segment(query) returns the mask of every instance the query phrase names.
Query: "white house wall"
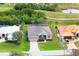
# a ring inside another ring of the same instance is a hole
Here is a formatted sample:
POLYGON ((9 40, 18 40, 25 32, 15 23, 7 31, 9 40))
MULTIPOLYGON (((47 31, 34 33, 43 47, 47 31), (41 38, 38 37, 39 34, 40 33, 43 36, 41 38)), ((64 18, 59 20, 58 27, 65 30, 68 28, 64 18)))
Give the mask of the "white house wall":
POLYGON ((46 35, 46 39, 52 39, 52 35, 46 35), (50 37, 49 38, 49 36, 50 36, 50 37))
POLYGON ((2 34, 6 34, 4 35, 8 34, 8 37, 7 35, 8 39, 8 40, 12 40, 12 34, 17 31, 21 31, 20 30, 19 26, 13 25, 15 26, 10 26, 0 27, 0 35, 2 38, 2 34))

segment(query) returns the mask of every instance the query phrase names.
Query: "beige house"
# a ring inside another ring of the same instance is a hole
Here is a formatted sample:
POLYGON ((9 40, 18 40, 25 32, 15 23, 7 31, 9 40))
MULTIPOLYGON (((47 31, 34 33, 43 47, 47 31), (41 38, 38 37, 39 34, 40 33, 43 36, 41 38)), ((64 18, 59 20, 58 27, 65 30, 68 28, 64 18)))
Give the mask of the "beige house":
POLYGON ((79 38, 79 26, 77 25, 68 25, 64 26, 58 26, 57 29, 60 39, 61 40, 62 40, 75 39, 79 38))

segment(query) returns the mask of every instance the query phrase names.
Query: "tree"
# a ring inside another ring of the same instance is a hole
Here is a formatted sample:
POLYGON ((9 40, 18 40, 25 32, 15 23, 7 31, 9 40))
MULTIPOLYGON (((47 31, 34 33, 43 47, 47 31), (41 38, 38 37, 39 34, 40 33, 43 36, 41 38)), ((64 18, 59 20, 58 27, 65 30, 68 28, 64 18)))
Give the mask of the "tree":
POLYGON ((47 20, 44 13, 40 12, 36 12, 34 15, 33 13, 31 19, 32 23, 31 21, 32 24, 37 24, 46 23, 46 19, 47 20))
POLYGON ((21 17, 21 22, 24 22, 26 24, 30 24, 31 22, 30 17, 28 15, 24 15, 22 16, 21 17))
POLYGON ((26 8, 26 4, 22 3, 17 3, 14 7, 14 9, 19 10, 23 10, 21 9, 26 8))
POLYGON ((25 4, 21 3, 17 4, 16 4, 14 8, 14 9, 19 10, 21 10, 27 8, 35 10, 44 10, 51 11, 55 11, 59 10, 58 5, 59 4, 54 3, 56 4, 44 3, 40 4, 30 3, 25 4))
POLYGON ((22 36, 22 33, 17 31, 18 32, 14 32, 13 35, 14 38, 12 39, 17 39, 16 43, 19 44, 20 44, 22 36))
MULTIPOLYGON (((40 4, 20 4, 20 5, 19 4, 14 5, 16 6, 16 9, 12 9, 13 10, 5 11, 5 12, 0 12, 0 24, 3 24, 3 25, 14 25, 15 24, 15 25, 18 25, 21 24, 23 21, 25 24, 38 24, 38 23, 44 23, 46 20, 45 14, 43 12, 38 12, 33 9, 36 9, 37 7, 34 8, 34 6, 40 6, 40 4), (21 9, 19 7, 21 7, 21 9), (27 7, 29 7, 28 9, 27 7), (19 8, 18 10, 17 8, 19 8), (27 7, 26 6, 27 6, 27 7), (19 9, 20 9, 20 10, 19 9)), ((43 5, 44 5, 44 4, 43 5)))

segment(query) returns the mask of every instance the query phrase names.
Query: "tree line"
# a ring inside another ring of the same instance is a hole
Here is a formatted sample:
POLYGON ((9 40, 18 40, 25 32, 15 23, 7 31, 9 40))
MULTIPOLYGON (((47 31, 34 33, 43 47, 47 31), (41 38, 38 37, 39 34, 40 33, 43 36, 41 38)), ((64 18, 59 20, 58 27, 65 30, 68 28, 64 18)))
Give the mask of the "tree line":
POLYGON ((27 6, 26 5, 22 4, 23 5, 25 6, 18 5, 21 6, 17 9, 16 10, 15 5, 13 9, 8 11, 2 12, 0 12, 0 25, 15 25, 13 24, 18 25, 22 23, 22 22, 26 24, 37 24, 46 23, 46 18, 44 13, 35 11, 34 9, 30 8, 22 8, 27 6), (20 9, 21 8, 23 9, 20 9))
POLYGON ((17 3, 14 8, 17 10, 20 10, 24 8, 30 8, 36 10, 41 10, 54 11, 58 11, 59 9, 58 4, 54 3, 55 4, 45 3, 39 3, 41 4, 33 3, 17 3))

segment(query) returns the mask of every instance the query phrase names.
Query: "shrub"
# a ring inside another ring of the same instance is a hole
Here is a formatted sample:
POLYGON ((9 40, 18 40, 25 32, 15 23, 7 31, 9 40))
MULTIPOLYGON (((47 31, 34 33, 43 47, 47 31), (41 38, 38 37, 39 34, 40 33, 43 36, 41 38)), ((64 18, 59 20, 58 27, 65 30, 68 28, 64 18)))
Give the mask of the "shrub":
POLYGON ((20 44, 20 42, 22 38, 22 33, 20 32, 14 32, 13 35, 14 38, 12 39, 17 39, 17 42, 15 43, 20 44))

